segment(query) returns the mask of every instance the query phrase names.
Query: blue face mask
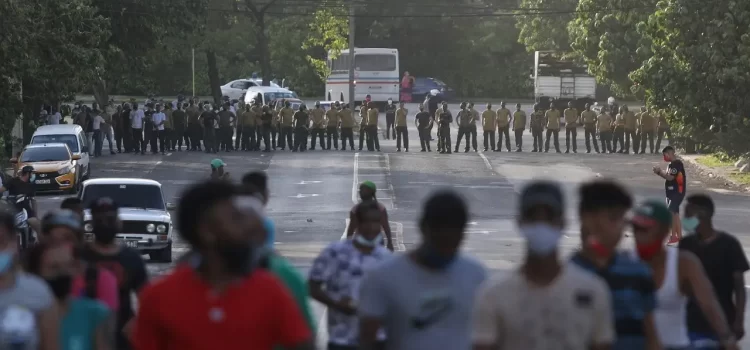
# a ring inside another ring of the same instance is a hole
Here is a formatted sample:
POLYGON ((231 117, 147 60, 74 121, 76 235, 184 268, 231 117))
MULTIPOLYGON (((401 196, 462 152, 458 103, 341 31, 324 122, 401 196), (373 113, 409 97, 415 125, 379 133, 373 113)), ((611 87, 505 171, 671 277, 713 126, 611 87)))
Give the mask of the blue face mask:
POLYGON ((681 224, 684 231, 691 234, 696 232, 696 230, 700 223, 700 220, 696 217, 684 217, 682 220, 681 224))
POLYGON ((3 250, 5 251, 0 251, 0 274, 3 274, 7 272, 12 266, 12 265, 14 258, 14 254, 13 252, 8 250, 3 250))
POLYGON ((33 182, 35 180, 36 176, 36 175, 32 173, 30 176, 29 181, 29 182, 33 182))
POLYGON ((428 244, 424 243, 417 251, 417 253, 422 263, 426 265, 427 267, 439 270, 443 270, 447 268, 455 261, 456 257, 455 255, 450 256, 446 257, 438 252, 428 244))
POLYGON ((358 234, 354 236, 354 240, 359 244, 365 247, 372 248, 376 247, 379 244, 381 235, 379 234, 371 240, 364 237, 364 236, 358 234))

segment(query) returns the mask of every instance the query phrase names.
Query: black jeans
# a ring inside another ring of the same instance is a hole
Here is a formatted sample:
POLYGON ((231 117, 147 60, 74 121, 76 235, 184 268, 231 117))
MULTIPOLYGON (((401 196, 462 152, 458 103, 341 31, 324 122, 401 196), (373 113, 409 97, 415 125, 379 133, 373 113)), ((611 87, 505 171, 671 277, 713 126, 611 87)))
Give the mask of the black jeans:
POLYGON ((133 152, 135 153, 142 152, 140 153, 145 153, 146 145, 143 138, 143 129, 141 128, 135 129, 137 128, 132 128, 131 130, 132 132, 133 138, 133 152))
POLYGON ((256 130, 255 126, 242 126, 237 130, 238 137, 241 137, 240 144, 237 148, 244 151, 255 150, 257 145, 256 140, 256 130))
POLYGON ((316 148, 316 139, 319 139, 320 143, 320 147, 321 149, 325 149, 325 141, 324 137, 325 133, 325 129, 321 128, 312 128, 311 131, 311 145, 310 149, 313 150, 316 148))
POLYGON ((458 130, 457 139, 455 149, 456 153, 460 147, 461 142, 465 135, 466 138, 466 142, 465 151, 469 151, 470 147, 470 131, 469 127, 459 127, 458 130))
POLYGON ((640 135, 640 140, 641 142, 640 147, 641 153, 645 153, 647 141, 648 139, 650 153, 654 153, 654 132, 650 131, 652 132, 642 132, 640 135))
POLYGON ((495 149, 495 131, 493 130, 484 130, 483 137, 483 142, 484 150, 486 151, 490 149, 494 151, 495 149))
POLYGON ((671 129, 661 129, 657 131, 656 151, 660 151, 661 149, 661 143, 662 139, 666 134, 667 140, 667 145, 670 145, 672 140, 672 136, 671 129))
POLYGON ((572 147, 574 152, 578 151, 577 150, 577 130, 574 126, 570 128, 566 128, 566 151, 569 151, 571 147, 571 142, 573 147, 572 147))
POLYGON ((533 151, 535 151, 542 152, 543 150, 544 136, 543 138, 543 128, 539 127, 539 128, 531 128, 533 140, 533 151))
POLYGON ((431 133, 431 129, 426 127, 424 128, 418 129, 419 132, 420 142, 422 150, 426 150, 431 151, 430 147, 431 133))
POLYGON ((376 125, 371 125, 367 127, 368 132, 366 133, 368 134, 367 145, 368 150, 372 151, 375 150, 380 151, 379 139, 378 130, 378 126, 376 125))
POLYGON ((327 144, 325 148, 329 150, 331 149, 331 144, 333 138, 333 144, 334 148, 338 150, 339 146, 338 141, 338 131, 337 127, 329 127, 326 129, 327 143, 327 144))
POLYGON ((545 148, 545 152, 549 150, 550 146, 550 138, 552 137, 554 142, 554 146, 557 152, 560 152, 559 143, 559 130, 553 129, 547 129, 546 135, 545 148))
POLYGON ((403 139, 403 145, 406 150, 408 150, 409 146, 409 144, 408 131, 406 126, 396 126, 395 128, 397 149, 401 150, 402 141, 403 139))
POLYGON ((294 146, 293 140, 293 136, 294 130, 292 126, 282 126, 280 132, 279 142, 279 147, 283 149, 284 149, 287 144, 290 150, 292 150, 294 146))
POLYGON ((503 136, 505 136, 505 144, 507 151, 510 151, 510 141, 509 130, 509 126, 504 126, 506 127, 499 127, 498 130, 498 144, 497 149, 499 152, 502 148, 503 140, 503 136))
POLYGON ((601 149, 602 153, 611 152, 609 153, 613 152, 612 139, 613 135, 612 131, 600 131, 599 134, 601 145, 601 149))
POLYGON ((596 133, 595 129, 584 129, 585 143, 587 151, 588 152, 592 151, 591 150, 591 141, 593 141, 593 145, 596 152, 599 153, 599 147, 596 138, 596 133))
POLYGON ((346 150, 346 142, 348 138, 350 149, 354 150, 353 132, 353 128, 349 127, 351 128, 342 127, 341 130, 341 146, 342 150, 346 150))
POLYGON ((295 128, 294 145, 293 151, 307 151, 307 140, 309 132, 307 128, 301 127, 297 127, 299 128, 295 128))

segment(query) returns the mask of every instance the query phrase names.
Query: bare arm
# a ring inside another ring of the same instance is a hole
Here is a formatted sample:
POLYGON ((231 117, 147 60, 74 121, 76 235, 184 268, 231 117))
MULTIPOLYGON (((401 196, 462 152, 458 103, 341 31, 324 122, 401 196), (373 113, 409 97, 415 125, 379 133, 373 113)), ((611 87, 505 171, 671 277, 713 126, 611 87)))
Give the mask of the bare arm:
POLYGON ((384 210, 384 214, 383 214, 381 226, 382 226, 386 237, 389 249, 393 250, 393 246, 392 233, 391 229, 388 215, 387 210, 384 210))
POLYGON ((350 211, 350 216, 349 214, 350 220, 349 225, 347 229, 347 238, 351 238, 353 235, 357 226, 357 221, 353 211, 350 211))
POLYGON ((721 340, 729 340, 728 338, 733 336, 723 312, 718 302, 711 284, 707 277, 703 268, 698 259, 691 253, 684 251, 680 251, 680 271, 684 271, 687 293, 691 294, 697 302, 699 307, 714 330, 721 340))
POLYGON ((643 328, 644 334, 646 338, 646 350, 661 350, 662 348, 661 344, 659 340, 654 321, 653 317, 653 313, 649 313, 644 319, 643 328))
POLYGON ((359 336, 360 350, 374 350, 377 342, 377 335, 378 331, 381 327, 381 321, 379 318, 371 317, 362 317, 360 320, 359 336))
POLYGON ((39 318, 40 350, 59 350, 59 337, 60 319, 58 306, 54 304, 39 314, 39 318))

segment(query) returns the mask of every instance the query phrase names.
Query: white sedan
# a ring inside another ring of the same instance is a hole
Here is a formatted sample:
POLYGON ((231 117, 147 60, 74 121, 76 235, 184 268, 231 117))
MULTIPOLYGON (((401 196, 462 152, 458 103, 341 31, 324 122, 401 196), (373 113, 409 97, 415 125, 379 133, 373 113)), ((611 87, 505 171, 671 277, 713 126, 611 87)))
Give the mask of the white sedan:
MULTIPOLYGON (((238 79, 221 86, 222 96, 228 96, 230 100, 235 100, 233 99, 241 100, 248 89, 252 87, 257 87, 262 85, 262 79, 238 79)), ((274 82, 270 82, 270 86, 273 87, 280 88, 280 86, 274 82)))

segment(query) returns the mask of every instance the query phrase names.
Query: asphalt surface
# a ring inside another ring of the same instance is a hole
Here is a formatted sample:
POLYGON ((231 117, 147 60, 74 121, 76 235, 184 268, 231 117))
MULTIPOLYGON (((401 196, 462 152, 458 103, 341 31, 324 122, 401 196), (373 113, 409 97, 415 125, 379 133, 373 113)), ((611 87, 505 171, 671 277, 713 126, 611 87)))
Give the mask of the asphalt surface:
MULTIPOLYGON (((408 249, 421 241, 416 224, 423 200, 436 189, 452 188, 460 192, 470 205, 471 219, 464 245, 464 252, 478 258, 495 273, 506 273, 518 265, 523 257, 524 245, 516 232, 514 222, 518 192, 524 184, 534 179, 554 179, 562 183, 566 193, 568 206, 566 235, 561 244, 562 254, 566 256, 579 246, 579 224, 576 218, 577 188, 581 183, 594 178, 613 178, 625 184, 639 201, 649 198, 663 199, 663 181, 651 172, 653 165, 666 166, 659 155, 610 155, 586 154, 582 132, 578 132, 578 154, 545 153, 531 153, 532 138, 528 131, 523 135, 524 152, 482 152, 481 125, 478 136, 479 152, 463 152, 463 143, 459 154, 443 155, 435 152, 436 142, 432 143, 433 153, 420 152, 418 136, 411 118, 409 125, 410 152, 396 152, 395 140, 385 140, 383 133, 385 117, 381 114, 381 152, 325 151, 320 150, 298 153, 277 151, 272 153, 246 152, 222 153, 218 155, 228 164, 227 169, 237 178, 247 171, 264 170, 269 174, 271 197, 267 212, 277 223, 276 248, 306 274, 315 256, 328 244, 342 238, 346 228, 349 209, 356 200, 357 183, 366 180, 374 181, 378 187, 378 197, 386 206, 389 212, 397 250, 408 249)), ((176 152, 163 156, 117 154, 113 156, 107 155, 93 160, 93 177, 132 177, 153 179, 161 182, 168 201, 176 202, 181 191, 194 181, 206 178, 209 172, 208 162, 217 156, 196 152, 176 152)), ((745 247, 750 247, 750 227, 746 224, 750 211, 750 198, 747 194, 716 188, 691 176, 688 172, 688 192, 709 192, 717 203, 716 226, 738 237, 745 247)), ((57 206, 62 196, 45 196, 38 200, 42 212, 57 206)), ((149 270, 153 277, 167 273, 174 265, 149 263, 149 270)), ((178 239, 174 247, 176 257, 189 248, 178 239)), ((316 315, 323 321, 324 309, 314 302, 316 315)), ((417 111, 417 104, 408 104, 411 116, 417 111)), ((622 245, 627 248, 632 247, 632 239, 626 238, 622 245)), ((565 152, 564 135, 560 135, 561 147, 565 152)), ((456 130, 454 126, 452 139, 455 148, 456 130)), ((456 105, 451 105, 454 116, 458 109, 456 105)), ((531 105, 523 105, 528 114, 531 105)), ((319 335, 326 333, 322 326, 319 335)))

